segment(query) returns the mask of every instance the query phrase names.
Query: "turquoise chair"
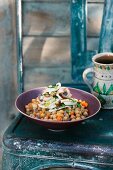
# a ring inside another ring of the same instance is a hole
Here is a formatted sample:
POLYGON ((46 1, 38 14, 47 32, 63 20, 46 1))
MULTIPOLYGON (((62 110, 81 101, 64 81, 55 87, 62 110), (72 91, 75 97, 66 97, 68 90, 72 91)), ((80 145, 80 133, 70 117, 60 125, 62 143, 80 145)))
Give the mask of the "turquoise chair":
MULTIPOLYGON (((37 170, 44 169, 52 167, 67 167, 74 168, 78 170, 113 170, 113 110, 101 110, 98 114, 85 122, 76 126, 75 129, 69 130, 62 132, 56 133, 48 130, 36 124, 20 114, 16 118, 11 125, 6 131, 3 138, 3 170, 37 170)), ((86 19, 86 10, 87 4, 86 0, 71 0, 70 4, 71 8, 71 46, 72 68, 72 76, 74 81, 79 83, 72 84, 66 83, 67 86, 75 87, 88 91, 90 90, 83 84, 82 75, 83 70, 91 63, 91 57, 97 52, 93 51, 87 51, 86 19)), ((99 45, 98 52, 109 51, 113 51, 113 0, 105 0, 102 25, 101 29, 99 45)), ((21 0, 16 0, 17 14, 17 40, 18 54, 17 58, 18 62, 18 77, 19 93, 24 92, 24 75, 22 49, 22 14, 21 12, 22 8, 22 4, 21 0)))

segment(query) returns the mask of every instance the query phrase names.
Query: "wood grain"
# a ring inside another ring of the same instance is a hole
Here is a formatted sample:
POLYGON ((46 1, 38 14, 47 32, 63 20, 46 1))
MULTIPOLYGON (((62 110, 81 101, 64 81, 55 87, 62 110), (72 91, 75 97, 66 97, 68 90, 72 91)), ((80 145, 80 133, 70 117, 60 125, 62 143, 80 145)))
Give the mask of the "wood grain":
POLYGON ((103 10, 103 4, 89 4, 88 12, 87 23, 87 28, 88 36, 94 37, 98 37, 100 33, 101 24, 102 20, 103 10))
MULTIPOLYGON (((23 52, 25 65, 32 66, 40 66, 47 67, 56 66, 60 66, 63 64, 67 64, 71 62, 70 47, 70 37, 25 37, 23 43, 23 52)), ((97 38, 88 38, 87 46, 88 50, 97 50, 98 48, 98 43, 99 39, 97 38)))
POLYGON ((69 13, 70 9, 69 2, 66 3, 62 2, 61 2, 59 6, 59 3, 52 3, 46 2, 42 4, 42 2, 37 2, 39 3, 25 3, 23 9, 24 10, 23 15, 23 23, 24 21, 23 30, 24 35, 52 35, 50 36, 59 35, 69 35, 70 31, 69 24, 70 24, 69 13))
POLYGON ((72 81, 71 75, 71 71, 70 67, 63 67, 63 64, 62 67, 46 68, 30 68, 32 69, 28 68, 28 70, 26 67, 25 78, 25 88, 26 90, 37 87, 53 84, 57 82, 66 83, 71 83, 72 81))
MULTIPOLYGON (((70 35, 70 5, 69 1, 67 2, 61 2, 60 5, 57 1, 54 3, 47 2, 43 3, 42 2, 32 3, 25 3, 23 9, 23 23, 24 21, 23 30, 23 34, 26 35, 32 35, 51 36, 65 36, 70 35)), ((98 4, 90 3, 92 4, 88 4, 88 8, 87 31, 88 36, 99 36, 99 35, 101 24, 103 9, 103 4, 98 4)))
POLYGON ((26 65, 42 65, 46 67, 49 65, 49 66, 54 65, 59 65, 65 64, 70 62, 70 41, 69 37, 29 37, 27 38, 28 37, 24 38, 23 45, 24 49, 23 47, 24 60, 26 65))

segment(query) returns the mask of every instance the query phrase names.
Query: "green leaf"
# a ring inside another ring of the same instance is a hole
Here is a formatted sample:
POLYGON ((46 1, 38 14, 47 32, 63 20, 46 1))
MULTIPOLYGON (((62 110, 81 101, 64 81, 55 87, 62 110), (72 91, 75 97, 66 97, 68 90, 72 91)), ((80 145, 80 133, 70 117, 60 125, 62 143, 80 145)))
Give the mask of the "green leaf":
POLYGON ((65 112, 69 114, 70 111, 69 110, 65 110, 67 111, 65 112))
POLYGON ((81 106, 80 102, 77 102, 77 107, 81 108, 81 106))
POLYGON ((98 67, 101 69, 102 69, 102 66, 98 67))
POLYGON ((103 89, 103 93, 105 96, 106 92, 106 84, 104 82, 103 89))
POLYGON ((93 88, 94 91, 100 94, 102 94, 102 93, 99 87, 98 82, 97 83, 93 88))
POLYGON ((107 70, 110 70, 110 67, 108 65, 107 70))
POLYGON ((107 89, 106 95, 110 94, 113 90, 113 85, 111 84, 108 90, 107 89))
POLYGON ((66 106, 63 102, 61 105, 61 107, 65 107, 66 106))

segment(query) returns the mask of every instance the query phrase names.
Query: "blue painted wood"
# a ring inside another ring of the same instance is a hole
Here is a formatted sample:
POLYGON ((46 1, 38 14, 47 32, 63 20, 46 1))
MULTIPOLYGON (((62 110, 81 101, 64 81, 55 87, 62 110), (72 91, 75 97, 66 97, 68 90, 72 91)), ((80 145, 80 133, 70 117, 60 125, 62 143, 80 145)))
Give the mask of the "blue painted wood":
MULTIPOLYGON (((112 170, 113 168, 113 110, 101 110, 97 115, 84 123, 78 125, 73 129, 68 130, 63 132, 54 132, 47 130, 31 121, 21 115, 18 116, 7 130, 4 135, 3 140, 3 170, 37 170, 50 167, 68 167, 77 168, 81 170, 112 170)), ((82 89, 87 91, 88 90, 86 86, 78 84, 78 82, 83 81, 81 77, 83 69, 87 66, 91 64, 91 56, 96 52, 90 51, 92 52, 87 51, 86 28, 86 0, 71 0, 71 44, 72 66, 72 75, 74 80, 77 81, 77 85, 74 84, 73 87, 82 89)), ((18 74, 19 92, 22 92, 24 90, 23 67, 22 44, 22 5, 21 0, 16 0, 17 6, 17 40, 18 54, 17 58, 18 64, 18 74)), ((109 5, 110 1, 106 0, 105 10, 107 10, 109 5)), ((101 38, 103 42, 104 33, 105 27, 103 27, 101 38)), ((103 48, 101 42, 100 44, 100 52, 103 48)), ((107 31, 104 36, 107 38, 107 31)), ((107 20, 105 19, 102 21, 104 22, 107 20)), ((68 86, 72 86, 70 83, 68 86)), ((113 8, 111 7, 109 10, 113 8)), ((104 18, 106 18, 105 14, 104 18)))
POLYGON ((22 1, 20 0, 16 0, 16 9, 17 13, 16 18, 17 24, 16 22, 17 27, 16 31, 17 29, 17 69, 18 85, 18 92, 20 93, 24 91, 24 75, 23 66, 23 62, 22 47, 22 1))
POLYGON ((71 3, 71 48, 72 66, 72 76, 73 80, 74 80, 78 82, 79 80, 79 83, 81 79, 82 78, 77 75, 82 75, 82 73, 85 63, 86 65, 87 58, 87 54, 86 56, 87 51, 86 30, 86 10, 87 12, 86 0, 72 0, 71 3))
MULTIPOLYGON (((55 132, 45 129, 47 128, 42 127, 30 120, 23 116, 19 115, 13 123, 4 134, 3 145, 4 153, 3 166, 3 170, 7 170, 7 167, 9 167, 13 170, 17 169, 22 170, 30 170, 35 169, 37 170, 45 168, 54 167, 67 167, 78 168, 81 170, 112 170, 113 168, 113 121, 112 123, 113 117, 113 109, 111 110, 102 110, 95 116, 88 120, 83 123, 77 125, 74 128, 66 130, 62 132, 55 132)), ((88 91, 87 87, 83 85, 75 85, 74 87, 82 89, 88 91)))
POLYGON ((105 0, 105 4, 103 14, 103 18, 102 23, 100 36, 99 47, 99 52, 113 52, 113 1, 111 0, 105 0))

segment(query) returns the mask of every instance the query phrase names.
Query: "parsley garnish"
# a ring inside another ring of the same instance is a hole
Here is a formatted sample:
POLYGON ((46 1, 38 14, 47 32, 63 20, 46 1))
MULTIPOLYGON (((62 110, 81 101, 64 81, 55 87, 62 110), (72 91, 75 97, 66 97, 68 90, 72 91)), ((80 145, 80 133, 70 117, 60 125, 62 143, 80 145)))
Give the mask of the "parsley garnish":
POLYGON ((77 103, 77 107, 81 108, 81 105, 78 101, 77 103))

